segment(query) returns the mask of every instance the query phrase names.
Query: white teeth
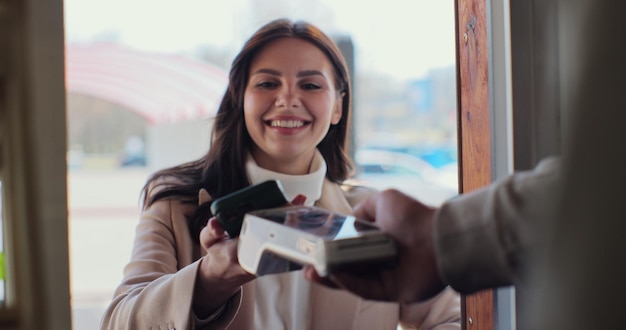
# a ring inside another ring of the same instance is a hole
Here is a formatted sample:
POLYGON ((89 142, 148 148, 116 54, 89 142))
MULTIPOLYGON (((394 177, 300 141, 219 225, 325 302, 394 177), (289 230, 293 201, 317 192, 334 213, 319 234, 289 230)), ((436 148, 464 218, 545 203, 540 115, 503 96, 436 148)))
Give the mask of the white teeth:
POLYGON ((304 126, 304 122, 303 121, 293 120, 273 120, 269 123, 272 127, 295 128, 296 128, 304 126))

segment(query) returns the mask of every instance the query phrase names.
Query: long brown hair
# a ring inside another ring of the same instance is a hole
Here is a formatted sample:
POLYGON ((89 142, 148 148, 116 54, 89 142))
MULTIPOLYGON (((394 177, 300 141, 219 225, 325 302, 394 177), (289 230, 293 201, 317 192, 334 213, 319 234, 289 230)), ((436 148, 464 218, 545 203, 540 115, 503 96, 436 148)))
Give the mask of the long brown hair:
MULTIPOLYGON (((156 172, 150 177, 143 190, 145 208, 160 199, 169 198, 178 198, 187 203, 198 203, 198 194, 200 189, 205 188, 212 197, 216 198, 250 185, 245 168, 246 155, 252 142, 244 122, 243 100, 252 60, 263 47, 276 39, 290 37, 302 39, 316 46, 325 53, 334 68, 335 86, 338 92, 344 94, 342 104, 342 116, 338 124, 331 126, 326 136, 317 146, 327 163, 327 178, 334 182, 343 182, 352 172, 353 166, 346 152, 348 130, 350 122, 351 98, 351 88, 349 74, 345 60, 336 44, 318 28, 306 22, 293 22, 287 19, 278 19, 265 24, 250 37, 233 61, 230 72, 228 86, 217 112, 212 130, 210 147, 206 155, 200 159, 156 172), (159 185, 159 178, 175 176, 176 180, 163 180, 167 182, 157 193, 151 194, 147 189, 152 185, 159 185)), ((189 218, 189 225, 192 238, 197 241, 199 232, 211 215, 206 202, 189 218)))

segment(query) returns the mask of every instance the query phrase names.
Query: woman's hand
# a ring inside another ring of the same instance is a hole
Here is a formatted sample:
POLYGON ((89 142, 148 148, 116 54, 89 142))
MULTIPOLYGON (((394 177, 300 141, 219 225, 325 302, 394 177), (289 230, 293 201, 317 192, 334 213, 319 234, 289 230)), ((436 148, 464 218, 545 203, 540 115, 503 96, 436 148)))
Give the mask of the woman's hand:
MULTIPOLYGON (((199 318, 204 318, 223 305, 236 293, 242 285, 257 277, 247 272, 239 264, 237 254, 238 239, 231 239, 219 223, 216 218, 211 218, 201 231, 199 237, 202 248, 208 252, 202 259, 197 276, 194 297, 194 311, 199 318)), ((293 205, 303 205, 306 199, 305 195, 298 195, 288 204, 293 205)))
POLYGON ((291 205, 298 205, 303 206, 306 201, 306 196, 302 194, 297 194, 292 200, 290 204, 291 205))
POLYGON ((240 266, 237 256, 237 247, 238 239, 230 239, 215 217, 211 218, 200 233, 200 241, 202 248, 206 250, 207 254, 202 258, 196 280, 196 285, 194 297, 194 310, 197 316, 201 318, 205 317, 224 304, 239 290, 240 286, 254 279, 255 276, 247 272, 240 266))

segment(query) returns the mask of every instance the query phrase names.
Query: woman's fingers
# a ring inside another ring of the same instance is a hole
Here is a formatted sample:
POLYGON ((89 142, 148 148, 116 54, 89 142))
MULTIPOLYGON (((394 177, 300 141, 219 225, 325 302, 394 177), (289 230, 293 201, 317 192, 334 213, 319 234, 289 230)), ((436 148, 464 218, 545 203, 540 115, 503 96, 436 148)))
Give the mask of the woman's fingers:
POLYGON ((201 245, 206 249, 212 246, 216 243, 225 239, 229 237, 228 236, 217 220, 216 218, 211 218, 207 223, 207 224, 201 231, 199 237, 201 245))
POLYGON ((331 288, 340 289, 340 288, 337 284, 326 277, 320 277, 317 273, 313 266, 307 265, 303 267, 303 272, 305 279, 306 279, 313 282, 319 283, 327 287, 331 288))
POLYGON ((216 218, 211 218, 205 227, 200 231, 200 240, 201 244, 208 252, 212 260, 221 260, 220 263, 224 265, 231 264, 236 264, 238 267, 237 250, 238 241, 235 239, 230 239, 228 235, 219 223, 216 218))
POLYGON ((304 204, 306 200, 306 196, 301 194, 298 194, 292 199, 291 204, 296 205, 304 205, 304 204))

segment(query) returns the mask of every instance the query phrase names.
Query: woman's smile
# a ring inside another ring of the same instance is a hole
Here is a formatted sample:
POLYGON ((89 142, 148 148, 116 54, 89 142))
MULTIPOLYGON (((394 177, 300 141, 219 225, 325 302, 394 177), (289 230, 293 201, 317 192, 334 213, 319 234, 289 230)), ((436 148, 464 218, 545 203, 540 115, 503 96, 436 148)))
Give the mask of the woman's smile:
POLYGON ((264 121, 265 125, 271 130, 278 134, 285 135, 292 135, 301 132, 312 124, 312 121, 297 117, 287 116, 278 116, 264 121))
POLYGON ((271 126, 271 127, 286 128, 298 128, 310 123, 311 122, 307 122, 298 120, 270 120, 272 121, 268 121, 265 123, 271 126))

